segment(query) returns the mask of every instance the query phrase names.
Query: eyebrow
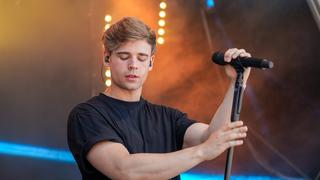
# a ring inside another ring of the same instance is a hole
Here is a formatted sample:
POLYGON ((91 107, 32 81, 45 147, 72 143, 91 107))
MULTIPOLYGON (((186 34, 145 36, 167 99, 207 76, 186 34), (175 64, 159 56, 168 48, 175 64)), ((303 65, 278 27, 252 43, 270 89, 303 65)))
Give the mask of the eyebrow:
MULTIPOLYGON (((122 55, 120 54, 129 55, 131 54, 128 52, 123 52, 119 51, 121 52, 116 52, 117 55, 122 55)), ((138 53, 139 56, 144 56, 149 57, 149 55, 144 53, 138 53)))

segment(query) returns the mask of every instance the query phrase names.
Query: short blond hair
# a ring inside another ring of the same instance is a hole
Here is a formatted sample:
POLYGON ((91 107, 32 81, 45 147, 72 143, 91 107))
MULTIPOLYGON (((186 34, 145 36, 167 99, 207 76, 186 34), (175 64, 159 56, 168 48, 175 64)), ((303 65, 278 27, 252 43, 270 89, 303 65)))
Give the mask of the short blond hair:
POLYGON ((145 23, 134 17, 125 17, 120 20, 114 24, 110 26, 110 28, 106 30, 103 34, 103 35, 102 39, 105 51, 111 54, 111 52, 115 50, 121 46, 124 43, 131 40, 146 40, 149 45, 150 43, 151 47, 151 55, 155 54, 156 48, 156 35, 154 31, 147 25, 145 23))

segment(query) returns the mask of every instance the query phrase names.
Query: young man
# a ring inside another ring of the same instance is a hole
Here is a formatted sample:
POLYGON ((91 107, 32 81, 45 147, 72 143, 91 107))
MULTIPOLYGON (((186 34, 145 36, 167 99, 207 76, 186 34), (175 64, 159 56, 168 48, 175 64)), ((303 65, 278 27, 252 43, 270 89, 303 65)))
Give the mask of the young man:
MULTIPOLYGON (((70 114, 68 122, 68 144, 75 158, 84 179, 179 179, 179 174, 188 170, 204 161, 214 159, 229 147, 244 144, 242 139, 246 137, 247 127, 243 125, 242 121, 231 123, 230 118, 232 103, 234 83, 236 73, 232 67, 226 67, 227 74, 231 79, 230 86, 223 101, 211 121, 210 125, 191 120, 183 113, 178 110, 165 106, 152 104, 141 97, 143 84, 153 67, 156 44, 156 35, 147 25, 135 18, 127 17, 114 24, 104 33, 103 40, 105 51, 105 63, 110 66, 112 81, 111 87, 104 92, 75 107, 70 114)), ((251 57, 244 49, 234 49, 226 50, 225 61, 230 61, 238 56, 245 57, 251 57)), ((245 70, 244 85, 249 75, 250 69, 245 70)))

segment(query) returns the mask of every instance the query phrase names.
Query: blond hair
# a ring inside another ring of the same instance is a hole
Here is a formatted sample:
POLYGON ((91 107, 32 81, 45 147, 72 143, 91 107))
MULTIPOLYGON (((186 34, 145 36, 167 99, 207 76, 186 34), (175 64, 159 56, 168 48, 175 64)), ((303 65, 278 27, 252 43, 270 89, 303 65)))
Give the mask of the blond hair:
POLYGON ((110 53, 118 48, 124 43, 131 40, 146 40, 149 45, 150 43, 151 47, 151 55, 155 54, 156 48, 156 35, 154 31, 147 25, 143 22, 136 18, 132 17, 124 17, 119 21, 114 24, 108 29, 103 33, 102 41, 106 52, 110 53))

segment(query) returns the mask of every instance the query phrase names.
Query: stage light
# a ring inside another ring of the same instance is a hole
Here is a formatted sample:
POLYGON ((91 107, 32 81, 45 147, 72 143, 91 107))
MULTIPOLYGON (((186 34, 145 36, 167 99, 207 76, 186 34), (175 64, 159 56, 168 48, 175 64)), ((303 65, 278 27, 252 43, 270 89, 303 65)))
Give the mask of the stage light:
MULTIPOLYGON (((223 175, 215 174, 209 174, 195 173, 189 172, 187 173, 182 173, 181 175, 181 179, 184 180, 200 180, 198 179, 205 180, 219 180, 224 179, 224 177, 223 175)), ((281 180, 281 178, 274 177, 270 176, 266 176, 248 175, 231 175, 231 178, 229 179, 236 180, 281 180)), ((299 179, 301 178, 297 178, 297 179, 301 180, 299 179)), ((301 179, 302 180, 302 177, 301 179)))
POLYGON ((161 1, 160 6, 161 9, 165 9, 167 6, 168 5, 164 2, 162 2, 161 1))
POLYGON ((160 27, 164 27, 166 23, 165 24, 165 20, 161 19, 158 21, 158 23, 160 27))
POLYGON ((105 26, 105 30, 109 29, 110 28, 110 24, 106 24, 105 26))
POLYGON ((105 18, 106 23, 107 22, 111 22, 112 18, 111 15, 106 15, 105 18))
POLYGON ((158 35, 163 36, 165 34, 165 30, 163 28, 159 28, 158 31, 158 35))
POLYGON ((158 23, 159 27, 157 33, 158 31, 158 34, 157 43, 161 45, 164 44, 164 37, 163 37, 165 33, 164 27, 166 24, 165 20, 166 14, 165 10, 164 10, 167 6, 166 2, 162 1, 160 4, 159 18, 158 23))
POLYGON ((43 147, 39 147, 30 145, 20 144, 13 143, 0 141, 0 154, 4 154, 17 156, 21 156, 34 158, 38 158, 50 160, 61 161, 72 163, 76 162, 75 161, 72 155, 69 151, 54 149, 47 148, 43 147))
POLYGON ((164 42, 164 38, 162 37, 158 37, 157 41, 159 45, 160 44, 163 44, 164 42))
POLYGON ((105 81, 105 85, 108 87, 112 86, 111 85, 111 81, 112 80, 108 79, 105 81))
POLYGON ((166 16, 166 12, 164 11, 160 11, 159 14, 160 17, 163 18, 166 16))
POLYGON ((215 4, 214 0, 206 0, 206 3, 207 9, 210 9, 214 7, 215 5, 215 4))
POLYGON ((108 68, 105 72, 105 76, 109 78, 111 77, 111 72, 108 68))

